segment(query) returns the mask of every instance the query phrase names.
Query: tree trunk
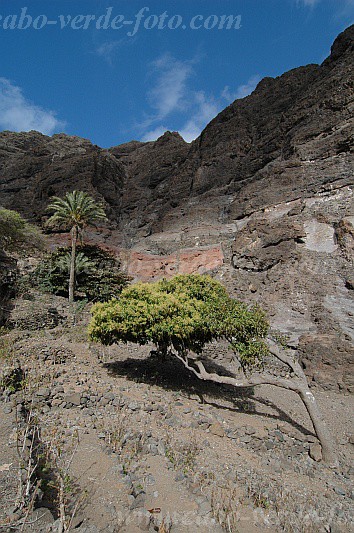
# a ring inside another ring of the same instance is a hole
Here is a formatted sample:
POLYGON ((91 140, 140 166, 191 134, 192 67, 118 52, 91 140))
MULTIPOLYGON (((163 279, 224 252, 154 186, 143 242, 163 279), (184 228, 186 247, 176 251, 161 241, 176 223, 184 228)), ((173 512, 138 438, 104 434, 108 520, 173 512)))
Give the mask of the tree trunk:
POLYGON ((327 428, 314 396, 307 386, 307 380, 305 375, 301 369, 298 369, 299 374, 296 380, 278 377, 267 374, 253 374, 247 379, 239 380, 230 376, 221 376, 217 374, 207 372, 201 360, 194 363, 199 368, 197 369, 189 364, 188 357, 175 353, 174 355, 183 362, 186 368, 190 370, 200 379, 226 384, 240 388, 262 385, 270 385, 292 391, 298 394, 301 398, 306 408, 311 420, 316 434, 321 444, 323 461, 331 467, 338 467, 338 460, 335 451, 335 446, 334 441, 327 428))
POLYGON ((78 234, 76 225, 74 226, 71 231, 71 244, 72 248, 71 253, 70 272, 69 281, 69 304, 73 303, 74 299, 75 281, 75 274, 76 252, 76 246, 78 234))
POLYGON ((321 444, 323 461, 327 464, 332 467, 338 466, 338 459, 334 450, 334 442, 327 428, 314 396, 307 387, 298 391, 298 392, 305 406, 313 424, 315 432, 321 444))

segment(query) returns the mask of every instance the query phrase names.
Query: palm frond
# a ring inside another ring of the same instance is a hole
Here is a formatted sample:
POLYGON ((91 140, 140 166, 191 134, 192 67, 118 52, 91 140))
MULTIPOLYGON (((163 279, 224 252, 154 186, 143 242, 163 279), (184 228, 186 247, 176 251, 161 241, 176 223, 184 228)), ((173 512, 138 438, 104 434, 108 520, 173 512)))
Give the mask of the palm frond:
POLYGON ((96 203, 94 199, 86 192, 73 190, 75 191, 67 193, 64 198, 54 197, 53 198, 51 203, 46 210, 54 212, 47 222, 47 225, 53 227, 53 226, 62 227, 68 229, 74 227, 81 229, 88 225, 92 225, 97 221, 101 220, 103 221, 107 219, 103 206, 96 203))
MULTIPOLYGON (((95 265, 83 252, 79 252, 75 258, 75 271, 76 275, 77 275, 83 272, 92 270, 95 265)), ((64 256, 60 257, 56 264, 60 271, 68 273, 70 272, 71 254, 69 251, 64 256)))

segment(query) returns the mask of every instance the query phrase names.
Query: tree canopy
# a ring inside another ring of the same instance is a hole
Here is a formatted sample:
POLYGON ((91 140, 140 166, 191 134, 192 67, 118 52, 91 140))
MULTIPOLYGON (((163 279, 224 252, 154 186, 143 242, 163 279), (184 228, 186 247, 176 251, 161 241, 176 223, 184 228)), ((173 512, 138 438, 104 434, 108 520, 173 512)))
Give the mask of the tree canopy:
MULTIPOLYGON (((96 245, 86 245, 78 245, 75 261, 75 272, 76 286, 78 293, 78 297, 85 298, 91 301, 98 301, 102 302, 107 301, 118 295, 127 284, 130 278, 119 269, 119 263, 114 255, 110 252, 96 245)), ((69 281, 69 274, 71 262, 71 247, 59 247, 54 251, 45 255, 31 276, 32 282, 39 287, 42 291, 68 297, 69 281)))
POLYGON ((119 298, 106 303, 98 303, 93 306, 89 334, 91 339, 107 345, 119 342, 133 342, 142 345, 151 342, 155 344, 162 355, 170 354, 177 357, 185 367, 200 379, 240 387, 249 387, 259 385, 270 385, 293 391, 299 395, 312 421, 314 428, 322 446, 322 456, 325 461, 333 466, 337 466, 338 462, 333 443, 313 394, 310 390, 302 367, 292 351, 285 346, 278 346, 271 337, 267 320, 263 311, 257 306, 251 307, 229 297, 225 289, 220 283, 208 276, 192 275, 179 275, 169 280, 162 280, 151 284, 141 283, 125 288, 119 298), (225 375, 208 371, 202 359, 204 346, 212 340, 225 338, 234 350, 235 359, 240 363, 241 371, 237 370, 237 375, 225 375), (273 357, 288 370, 285 378, 262 364, 265 354, 273 357), (191 358, 191 352, 197 355, 191 358))
POLYGON ((60 227, 70 231, 71 239, 71 252, 69 274, 69 303, 71 304, 74 300, 76 264, 76 252, 77 240, 80 234, 87 225, 95 225, 95 222, 101 220, 107 220, 103 207, 95 202, 95 200, 86 192, 73 190, 75 191, 66 193, 65 198, 53 197, 52 202, 48 207, 48 211, 54 212, 47 222, 47 226, 60 227))
POLYGON ((29 223, 17 212, 0 207, 0 250, 7 252, 21 252, 41 247, 43 243, 40 230, 35 226, 29 223))
POLYGON ((65 198, 54 197, 48 207, 48 211, 52 211, 53 215, 47 220, 47 226, 63 228, 69 230, 75 227, 80 231, 88 225, 92 225, 99 220, 107 220, 103 207, 95 202, 95 200, 86 192, 73 190, 75 191, 66 193, 65 198))
POLYGON ((187 351, 200 353, 206 344, 215 339, 226 338, 240 354, 241 362, 245 365, 258 363, 267 351, 264 339, 268 331, 268 324, 264 313, 257 307, 249 307, 245 304, 230 298, 222 285, 211 277, 196 275, 179 275, 169 280, 164 279, 154 283, 138 283, 123 290, 119 298, 104 304, 96 304, 92 310, 93 316, 90 326, 90 335, 92 339, 107 344, 131 341, 142 345, 152 342, 157 346, 160 352, 166 354, 169 347, 180 353, 187 351))

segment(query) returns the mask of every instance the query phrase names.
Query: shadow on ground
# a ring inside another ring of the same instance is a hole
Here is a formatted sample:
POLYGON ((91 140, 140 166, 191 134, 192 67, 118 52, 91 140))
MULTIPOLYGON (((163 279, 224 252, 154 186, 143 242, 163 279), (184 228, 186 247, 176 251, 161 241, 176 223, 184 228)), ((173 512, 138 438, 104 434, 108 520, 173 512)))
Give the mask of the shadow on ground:
MULTIPOLYGON (((312 434, 303 426, 295 421, 284 411, 268 400, 254 397, 254 388, 236 388, 231 386, 200 380, 183 366, 181 362, 171 357, 164 360, 151 354, 150 358, 138 359, 129 358, 123 361, 108 362, 103 365, 112 376, 123 376, 132 381, 152 385, 170 391, 177 391, 189 395, 196 395, 200 398, 200 402, 211 405, 215 408, 232 411, 241 411, 248 414, 278 420, 282 422, 287 422, 305 435, 312 434), (277 414, 265 413, 257 410, 257 404, 262 404, 274 410, 277 414), (217 400, 227 401, 231 406, 218 403, 217 400), (213 398, 215 402, 209 399, 213 398)), ((224 375, 233 375, 223 367, 212 361, 207 370, 224 375)))

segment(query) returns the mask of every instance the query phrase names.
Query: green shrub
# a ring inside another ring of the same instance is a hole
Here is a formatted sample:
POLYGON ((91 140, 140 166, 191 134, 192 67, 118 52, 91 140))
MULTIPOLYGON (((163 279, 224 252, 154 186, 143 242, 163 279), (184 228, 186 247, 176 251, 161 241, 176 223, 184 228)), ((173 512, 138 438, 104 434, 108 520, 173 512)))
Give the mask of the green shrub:
POLYGON ((225 289, 219 282, 208 276, 194 275, 179 275, 169 280, 163 280, 153 283, 138 283, 123 290, 118 300, 93 306, 92 311, 93 316, 89 329, 90 339, 107 344, 119 342, 133 342, 142 345, 152 342, 157 346, 160 353, 166 355, 171 348, 181 355, 190 350, 199 354, 206 344, 215 339, 226 338, 238 353, 244 366, 257 364, 267 352, 264 339, 268 331, 268 324, 264 314, 258 307, 250 308, 245 304, 230 298, 225 289))
POLYGON ((43 239, 40 231, 35 225, 29 224, 18 212, 0 207, 0 250, 4 250, 8 252, 21 252, 43 247, 43 239))
MULTIPOLYGON (((119 295, 122 290, 128 283, 130 278, 119 270, 119 264, 113 254, 106 250, 94 245, 84 245, 78 247, 76 262, 76 281, 77 295, 90 301, 97 301, 104 302, 119 295)), ((67 297, 69 281, 68 273, 70 265, 70 247, 60 247, 53 252, 45 256, 32 275, 32 279, 39 289, 45 292, 67 297)))

